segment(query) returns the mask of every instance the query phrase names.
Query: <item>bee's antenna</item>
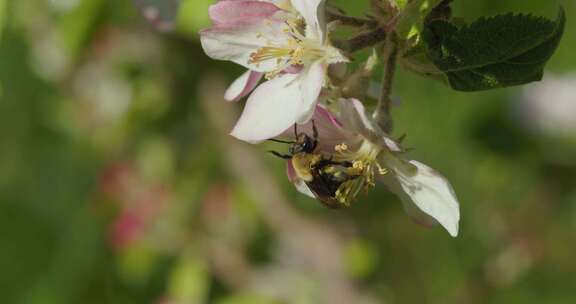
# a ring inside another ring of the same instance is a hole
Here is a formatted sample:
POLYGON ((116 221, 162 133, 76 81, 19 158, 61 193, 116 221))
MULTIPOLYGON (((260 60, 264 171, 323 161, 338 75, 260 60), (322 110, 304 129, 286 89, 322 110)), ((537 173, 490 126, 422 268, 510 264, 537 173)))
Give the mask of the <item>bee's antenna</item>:
POLYGON ((273 154, 273 155, 283 159, 290 160, 288 159, 292 159, 292 156, 290 155, 281 154, 281 153, 274 151, 267 151, 272 154, 273 154))
POLYGON ((294 124, 294 133, 296 140, 298 137, 297 124, 294 124))
POLYGON ((316 121, 312 120, 313 134, 314 140, 317 140, 319 135, 318 132, 317 128, 316 127, 315 122, 316 121))
POLYGON ((292 141, 286 141, 275 139, 268 139, 268 141, 270 141, 280 143, 289 144, 293 144, 296 142, 292 141))

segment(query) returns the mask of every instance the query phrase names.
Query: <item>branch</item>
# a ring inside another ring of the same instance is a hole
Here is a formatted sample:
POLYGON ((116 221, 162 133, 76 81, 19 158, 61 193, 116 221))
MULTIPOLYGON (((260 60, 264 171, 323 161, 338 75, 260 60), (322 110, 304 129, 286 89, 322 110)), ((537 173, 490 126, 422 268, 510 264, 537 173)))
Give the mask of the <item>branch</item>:
POLYGON ((339 21, 342 25, 356 27, 361 27, 366 26, 371 27, 375 27, 379 24, 377 22, 373 20, 354 17, 348 16, 341 14, 333 12, 328 11, 326 15, 329 21, 339 21))
POLYGON ((392 128, 393 124, 390 112, 391 103, 392 103, 391 97, 392 85, 396 70, 398 51, 398 47, 396 41, 393 39, 389 39, 390 44, 390 48, 385 59, 385 68, 384 77, 382 83, 381 92, 376 110, 373 115, 374 119, 385 132, 390 132, 392 128))
POLYGON ((348 52, 349 53, 353 53, 363 49, 369 47, 373 46, 386 40, 387 32, 382 28, 377 28, 372 31, 360 34, 348 40, 343 41, 335 42, 335 46, 348 52))

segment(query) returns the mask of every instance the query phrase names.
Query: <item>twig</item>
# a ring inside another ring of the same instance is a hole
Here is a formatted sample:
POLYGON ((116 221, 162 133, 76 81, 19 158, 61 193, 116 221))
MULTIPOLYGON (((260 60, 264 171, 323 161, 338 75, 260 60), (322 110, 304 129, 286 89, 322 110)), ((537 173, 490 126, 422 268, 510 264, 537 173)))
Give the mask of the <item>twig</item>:
POLYGON ((382 82, 381 91, 377 107, 373 115, 375 120, 382 129, 386 132, 390 132, 393 126, 392 118, 390 114, 392 85, 396 70, 398 51, 397 42, 393 39, 388 39, 389 45, 388 44, 389 49, 385 58, 385 68, 384 77, 382 82))
POLYGON ((362 27, 364 26, 373 27, 377 26, 377 22, 373 20, 354 17, 341 14, 334 12, 327 12, 327 16, 328 20, 333 21, 339 21, 342 25, 356 27, 362 27))
POLYGON ((350 53, 353 53, 362 49, 373 46, 386 40, 387 34, 386 30, 382 28, 377 28, 373 30, 365 33, 363 33, 358 35, 348 40, 344 41, 336 42, 335 45, 340 48, 350 53))

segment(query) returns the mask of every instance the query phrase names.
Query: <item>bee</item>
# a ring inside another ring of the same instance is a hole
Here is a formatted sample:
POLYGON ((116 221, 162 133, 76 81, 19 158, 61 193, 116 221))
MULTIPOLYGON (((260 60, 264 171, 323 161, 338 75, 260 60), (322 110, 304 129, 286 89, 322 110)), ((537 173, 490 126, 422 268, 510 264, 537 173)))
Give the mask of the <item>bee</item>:
POLYGON ((294 129, 295 141, 284 141, 273 139, 271 141, 288 144, 290 144, 289 150, 289 154, 282 154, 275 151, 268 151, 272 154, 283 159, 291 160, 296 175, 304 182, 319 201, 324 205, 332 209, 336 209, 348 204, 338 197, 339 190, 343 184, 354 179, 359 176, 349 174, 347 169, 353 166, 352 162, 344 161, 335 161, 330 157, 324 155, 318 151, 318 132, 313 121, 313 137, 303 132, 299 134, 295 124, 294 129))

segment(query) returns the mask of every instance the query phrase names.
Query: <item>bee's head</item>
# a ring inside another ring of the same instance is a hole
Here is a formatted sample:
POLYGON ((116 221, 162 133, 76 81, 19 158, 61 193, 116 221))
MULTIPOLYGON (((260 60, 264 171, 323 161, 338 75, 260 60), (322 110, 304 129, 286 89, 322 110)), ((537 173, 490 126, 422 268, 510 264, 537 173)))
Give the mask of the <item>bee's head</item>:
POLYGON ((300 153, 313 153, 316 148, 317 144, 316 140, 304 133, 301 133, 297 136, 296 141, 290 148, 290 154, 294 155, 300 153))

